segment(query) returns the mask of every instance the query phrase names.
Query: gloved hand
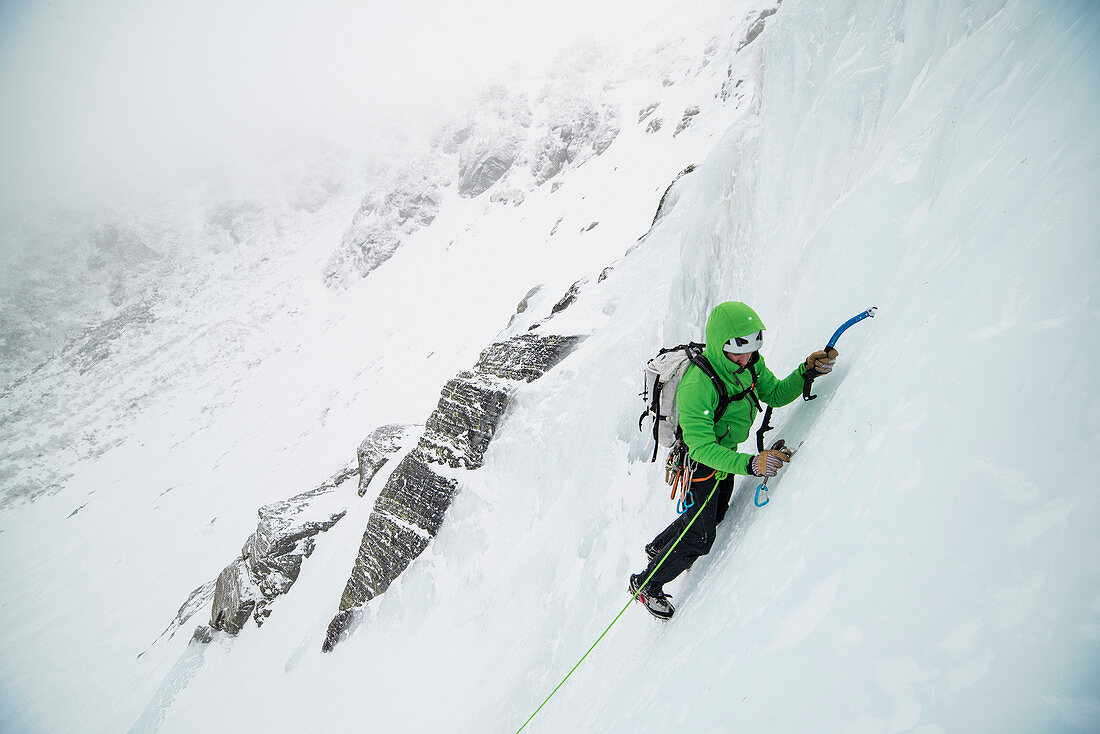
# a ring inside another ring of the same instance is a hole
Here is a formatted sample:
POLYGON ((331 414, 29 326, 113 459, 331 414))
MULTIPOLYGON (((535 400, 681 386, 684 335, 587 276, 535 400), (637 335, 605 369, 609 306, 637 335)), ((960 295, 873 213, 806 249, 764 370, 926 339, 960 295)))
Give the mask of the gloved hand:
POLYGON ((827 352, 823 350, 819 350, 814 352, 807 357, 805 362, 808 370, 820 374, 827 374, 832 371, 838 352, 835 348, 830 348, 827 352))
POLYGON ((783 450, 771 449, 767 449, 756 456, 750 461, 749 469, 753 476, 762 477, 771 477, 776 476, 778 470, 785 463, 790 462, 790 454, 783 450))

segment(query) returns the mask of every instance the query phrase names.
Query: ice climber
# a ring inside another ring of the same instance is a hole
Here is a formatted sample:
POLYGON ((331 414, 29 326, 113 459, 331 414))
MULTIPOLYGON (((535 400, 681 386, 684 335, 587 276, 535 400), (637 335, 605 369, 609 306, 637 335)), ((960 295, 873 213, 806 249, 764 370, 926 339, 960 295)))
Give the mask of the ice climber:
POLYGON ((689 487, 699 509, 685 511, 644 548, 650 564, 641 572, 630 576, 629 589, 657 619, 670 619, 676 611, 662 587, 689 568, 697 559, 712 550, 717 525, 724 519, 733 491, 735 474, 771 478, 791 458, 785 451, 768 449, 756 455, 737 452, 738 445, 745 441, 762 402, 774 407, 786 406, 801 395, 806 371, 829 374, 839 353, 834 349, 814 352, 782 381, 768 369, 760 352, 765 328, 758 315, 743 302, 726 302, 716 306, 707 320, 704 356, 725 385, 731 402, 719 419, 714 419, 720 396, 711 378, 695 365, 688 368, 677 388, 676 399, 683 439, 688 448, 689 487), (639 586, 653 573, 648 585, 638 593, 639 586), (679 543, 675 542, 690 522, 690 527, 679 543), (704 501, 718 484, 709 502, 704 501))

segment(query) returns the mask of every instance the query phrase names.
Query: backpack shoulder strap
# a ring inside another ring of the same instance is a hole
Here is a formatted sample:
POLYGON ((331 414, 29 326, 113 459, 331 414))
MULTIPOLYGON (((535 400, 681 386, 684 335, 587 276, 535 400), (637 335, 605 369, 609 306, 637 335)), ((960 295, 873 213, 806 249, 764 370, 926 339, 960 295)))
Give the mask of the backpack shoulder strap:
POLYGON ((712 380, 718 395, 718 405, 715 411, 715 421, 721 418, 731 401, 726 387, 710 363, 702 353, 701 344, 690 343, 685 350, 690 361, 712 380))

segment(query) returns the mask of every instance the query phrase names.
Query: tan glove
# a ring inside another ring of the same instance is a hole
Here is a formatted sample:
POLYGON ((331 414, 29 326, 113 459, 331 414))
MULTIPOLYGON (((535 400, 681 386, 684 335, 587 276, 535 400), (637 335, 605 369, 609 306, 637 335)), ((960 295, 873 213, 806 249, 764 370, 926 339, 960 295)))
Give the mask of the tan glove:
POLYGON ((823 350, 815 351, 806 358, 806 364, 808 371, 812 371, 818 374, 829 374, 832 370, 839 352, 834 348, 830 348, 827 352, 823 350))
POLYGON ((750 461, 749 468, 753 475, 759 477, 771 477, 776 476, 778 470, 785 463, 790 462, 790 454, 783 450, 771 449, 767 449, 756 456, 750 461))

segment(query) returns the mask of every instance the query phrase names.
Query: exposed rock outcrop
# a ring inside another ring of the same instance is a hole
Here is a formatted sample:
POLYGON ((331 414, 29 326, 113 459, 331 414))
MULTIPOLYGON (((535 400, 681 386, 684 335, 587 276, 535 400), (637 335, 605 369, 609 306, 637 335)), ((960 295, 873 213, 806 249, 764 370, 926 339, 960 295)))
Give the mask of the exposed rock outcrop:
POLYGON ((723 83, 718 96, 723 101, 727 101, 736 95, 739 101, 744 97, 744 92, 736 91, 743 86, 745 79, 743 76, 735 76, 732 64, 727 70, 727 76, 723 83))
POLYGON ((358 557, 341 598, 340 611, 330 624, 323 648, 327 652, 346 635, 356 609, 383 592, 426 547, 439 531, 446 513, 458 489, 458 480, 437 471, 435 467, 472 470, 481 466, 483 457, 506 409, 511 394, 521 383, 532 382, 564 358, 583 337, 571 336, 541 336, 528 333, 494 344, 482 352, 473 369, 459 373, 444 386, 437 408, 428 419, 424 436, 393 472, 378 497, 364 533, 358 557))
MULTIPOLYGON (((532 331, 544 326, 556 315, 567 309, 574 304, 583 291, 591 285, 591 278, 585 277, 573 283, 564 294, 551 308, 549 315, 531 324, 527 330, 532 331)), ((597 284, 603 282, 613 271, 618 261, 602 269, 596 280, 597 284)))
POLYGON ((557 109, 547 124, 548 130, 535 142, 531 158, 530 169, 536 184, 541 185, 561 172, 569 165, 582 163, 594 155, 602 155, 620 132, 619 112, 611 106, 599 106, 587 100, 569 100, 557 109))
POLYGON ((438 214, 446 181, 436 170, 432 162, 424 160, 408 166, 395 173, 385 185, 366 195, 340 245, 330 258, 324 269, 324 282, 331 287, 346 286, 353 277, 364 277, 390 258, 406 236, 432 223, 438 214))
POLYGON ((359 471, 359 480, 358 493, 361 498, 366 493, 369 483, 386 462, 404 446, 412 435, 419 430, 420 426, 395 424, 378 427, 362 441, 357 451, 359 471))
POLYGON ((759 11, 755 20, 747 32, 744 38, 735 50, 739 52, 745 47, 753 42, 763 31, 765 27, 767 18, 775 14, 778 10, 778 6, 782 0, 777 0, 777 7, 769 8, 759 11))
POLYGON ((509 188, 499 188, 490 195, 490 200, 495 203, 505 204, 509 204, 513 206, 518 206, 526 200, 526 195, 523 190, 515 187, 509 188))
POLYGON ((684 176, 695 171, 695 164, 690 164, 679 173, 676 176, 666 189, 660 201, 653 220, 651 227, 665 214, 666 203, 670 202, 670 195, 676 183, 684 176))
POLYGON ((286 500, 263 506, 258 510, 259 520, 256 531, 245 542, 240 556, 223 570, 216 581, 211 613, 210 627, 236 635, 251 615, 259 627, 271 613, 268 607, 273 599, 287 591, 298 577, 303 559, 312 554, 316 535, 333 527, 347 512, 343 509, 334 510, 331 503, 322 500, 357 474, 357 468, 350 465, 320 486, 286 500))
POLYGON ((239 556, 220 573, 217 579, 201 586, 190 595, 165 633, 172 634, 206 603, 212 604, 209 626, 200 628, 195 639, 208 638, 214 629, 237 635, 251 616, 259 627, 271 613, 271 602, 290 589, 299 576, 303 561, 313 553, 317 536, 331 528, 343 517, 355 496, 350 493, 351 480, 357 478, 358 496, 362 496, 380 469, 416 435, 421 427, 395 424, 376 428, 358 447, 357 463, 347 466, 317 487, 286 500, 263 506, 258 511, 259 520, 255 531, 246 541, 239 556))
POLYGON ((526 313, 530 305, 531 300, 543 289, 543 285, 541 284, 530 289, 516 307, 516 311, 510 319, 508 323, 509 328, 513 326, 521 316, 526 313))
POLYGON ((565 294, 551 309, 551 314, 555 315, 572 305, 580 293, 589 281, 586 277, 572 284, 565 294))
POLYGON ((699 114, 700 109, 696 104, 685 109, 682 118, 674 132, 674 137, 684 131, 691 125, 695 117, 699 114))
POLYGON ((170 637, 194 615, 211 602, 216 584, 216 580, 211 580, 194 589, 179 609, 176 616, 161 635, 160 639, 170 637))
POLYGON ((88 269, 94 270, 106 267, 108 259, 113 258, 123 265, 130 265, 162 259, 163 255, 149 247, 138 232, 117 223, 109 223, 96 229, 91 238, 96 251, 88 260, 88 269))
POLYGON ((88 270, 110 278, 108 301, 112 306, 121 307, 149 292, 149 284, 144 278, 155 270, 154 264, 164 259, 162 254, 148 246, 142 234, 129 225, 110 223, 96 229, 90 238, 93 249, 87 260, 88 270))
POLYGON ((250 238, 257 229, 262 230, 268 226, 263 205, 257 202, 248 200, 220 201, 208 212, 206 224, 207 234, 213 237, 212 245, 216 251, 223 251, 231 246, 238 246, 250 238))
POLYGON ((473 198, 487 191, 504 178, 521 158, 532 116, 527 97, 513 93, 500 86, 493 86, 481 97, 476 107, 465 121, 448 123, 437 137, 435 143, 440 152, 449 155, 458 155, 458 171, 457 192, 462 197, 473 198))
POLYGON ((458 192, 461 197, 472 198, 485 192, 501 179, 512 166, 519 154, 519 141, 510 137, 496 139, 488 138, 481 140, 481 144, 466 151, 461 155, 459 162, 459 173, 458 192))

